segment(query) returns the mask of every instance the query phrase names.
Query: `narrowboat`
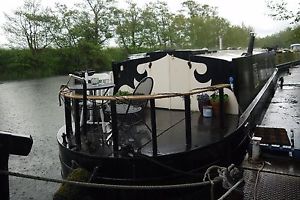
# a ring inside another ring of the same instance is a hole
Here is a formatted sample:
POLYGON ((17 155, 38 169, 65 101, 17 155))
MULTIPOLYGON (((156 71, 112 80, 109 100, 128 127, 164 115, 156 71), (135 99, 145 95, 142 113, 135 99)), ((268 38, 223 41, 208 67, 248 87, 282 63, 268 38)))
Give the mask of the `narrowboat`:
MULTIPOLYGON (((66 87, 59 92, 65 104, 65 125, 57 132, 57 138, 63 177, 67 177, 75 165, 83 168, 91 172, 93 182, 117 185, 167 185, 195 183, 201 181, 207 168, 214 165, 225 166, 232 164, 239 164, 244 158, 254 128, 261 121, 265 111, 275 91, 278 76, 274 61, 275 57, 274 52, 259 50, 253 50, 253 43, 245 54, 240 50, 209 51, 205 50, 180 50, 158 51, 139 55, 121 62, 113 63, 113 94, 102 93, 89 91, 89 84, 82 78, 83 85, 81 91, 72 90, 72 86, 66 87), (128 100, 132 103, 138 98, 147 99, 147 105, 143 111, 140 122, 129 127, 124 123, 120 123, 124 117, 118 115, 117 103, 122 100, 128 100), (153 81, 150 95, 130 95, 145 77, 151 77, 153 81), (210 103, 213 96, 218 96, 220 100, 220 105, 215 111, 210 103), (119 91, 127 92, 125 96, 116 96, 119 91), (201 105, 201 98, 206 98, 205 105, 201 105)), ((130 195, 147 198, 149 193, 136 190, 130 195)), ((130 194, 125 192, 116 199, 130 194)))

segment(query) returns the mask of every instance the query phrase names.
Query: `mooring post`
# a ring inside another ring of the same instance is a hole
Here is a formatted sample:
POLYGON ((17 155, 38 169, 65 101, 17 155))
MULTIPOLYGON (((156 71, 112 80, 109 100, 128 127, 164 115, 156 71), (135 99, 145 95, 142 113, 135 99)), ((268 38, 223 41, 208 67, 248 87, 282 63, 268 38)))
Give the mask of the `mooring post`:
POLYGON ((27 156, 31 150, 33 142, 32 138, 31 136, 21 135, 0 131, 0 170, 8 173, 6 174, 0 174, 0 195, 1 199, 5 200, 9 200, 9 185, 8 166, 8 162, 9 156, 10 154, 17 155, 27 156))
POLYGON ((280 84, 280 89, 283 89, 284 78, 282 77, 279 78, 280 84))
POLYGON ((119 148, 118 139, 118 132, 117 119, 116 102, 115 100, 111 100, 111 113, 112 129, 113 146, 113 152, 115 156, 117 156, 119 148))
MULTIPOLYGON (((9 179, 8 175, 5 175, 1 174, 0 177, 0 190, 1 200, 3 197, 3 200, 9 200, 9 179)), ((8 162, 9 154, 7 148, 4 144, 0 144, 0 170, 7 171, 8 169, 8 162)))
POLYGON ((155 103, 155 99, 150 99, 151 118, 151 122, 152 136, 152 146, 153 156, 157 156, 157 137, 156 122, 156 118, 155 103))
POLYGON ((83 123, 82 127, 83 135, 86 135, 87 133, 87 84, 86 80, 82 80, 83 88, 83 123))
POLYGON ((64 102, 65 106, 64 104, 65 110, 65 116, 66 132, 66 136, 69 137, 72 133, 72 125, 71 110, 71 102, 70 98, 66 97, 64 97, 64 102))
POLYGON ((78 99, 74 99, 74 113, 75 117, 74 115, 75 121, 75 142, 78 150, 82 149, 81 148, 81 142, 80 125, 80 112, 79 101, 78 99))
POLYGON ((186 136, 186 148, 189 149, 191 148, 192 139, 191 134, 191 104, 190 95, 186 95, 184 96, 185 108, 185 120, 186 136))
POLYGON ((220 126, 223 127, 224 127, 224 88, 220 88, 219 91, 220 108, 220 126))

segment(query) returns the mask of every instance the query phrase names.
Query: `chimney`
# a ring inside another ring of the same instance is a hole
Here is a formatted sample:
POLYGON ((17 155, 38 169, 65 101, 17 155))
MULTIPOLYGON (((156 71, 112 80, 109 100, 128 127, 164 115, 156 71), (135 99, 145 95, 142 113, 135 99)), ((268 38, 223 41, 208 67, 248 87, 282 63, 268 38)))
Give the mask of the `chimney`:
POLYGON ((252 55, 253 53, 254 46, 255 34, 254 32, 250 32, 250 36, 248 46, 247 55, 252 55))

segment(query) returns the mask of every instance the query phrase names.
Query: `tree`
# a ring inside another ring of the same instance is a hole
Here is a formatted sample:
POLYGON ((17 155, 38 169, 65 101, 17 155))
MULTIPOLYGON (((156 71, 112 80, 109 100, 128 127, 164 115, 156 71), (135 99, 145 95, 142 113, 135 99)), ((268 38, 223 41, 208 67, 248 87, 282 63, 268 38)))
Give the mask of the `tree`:
POLYGON ((21 47, 28 47, 34 56, 40 49, 43 49, 51 45, 54 39, 51 33, 51 29, 53 28, 53 17, 49 13, 49 9, 45 9, 41 6, 40 1, 32 0, 25 0, 23 7, 18 9, 10 16, 6 13, 5 16, 7 21, 4 25, 4 30, 8 35, 8 39, 11 45, 15 45, 21 47))
POLYGON ((75 9, 69 9, 66 5, 57 3, 55 8, 56 8, 53 12, 55 21, 54 19, 53 21, 55 25, 54 24, 53 32, 52 32, 54 39, 55 46, 59 47, 60 48, 64 48, 77 47, 80 40, 81 39, 83 38, 79 20, 80 18, 80 11, 75 9))
POLYGON ((122 9, 117 9, 115 10, 116 22, 116 33, 118 37, 118 43, 127 50, 128 53, 136 52, 143 44, 142 33, 144 26, 143 28, 142 19, 142 10, 135 3, 131 2, 126 2, 130 5, 128 10, 122 9))
POLYGON ((143 34, 143 38, 145 42, 145 46, 149 48, 154 48, 165 49, 169 48, 173 46, 173 38, 172 38, 174 30, 171 29, 171 25, 173 22, 174 14, 170 12, 166 3, 166 2, 161 1, 157 0, 159 1, 148 3, 143 11, 142 15, 143 19, 143 28, 144 26, 143 34))
POLYGON ((182 14, 177 14, 172 18, 172 22, 170 26, 170 33, 171 43, 172 47, 177 48, 188 48, 189 46, 189 39, 188 34, 189 30, 188 27, 187 18, 182 14), (175 30, 177 31, 174 31, 175 30))
POLYGON ((183 8, 185 8, 187 12, 187 13, 191 18, 195 17, 199 17, 199 16, 203 17, 207 17, 216 16, 217 14, 216 8, 208 5, 206 4, 200 4, 193 0, 187 0, 182 3, 183 8))
POLYGON ((276 20, 288 20, 292 22, 292 23, 296 23, 300 21, 300 12, 299 7, 297 11, 293 11, 288 9, 288 3, 289 2, 280 0, 281 1, 275 0, 267 0, 266 2, 270 12, 269 15, 275 19, 276 20))
POLYGON ((249 33, 252 32, 253 28, 249 27, 247 27, 244 25, 240 26, 232 25, 228 27, 228 28, 224 34, 223 37, 223 41, 224 47, 235 47, 233 48, 242 47, 247 47, 248 43, 249 33))
POLYGON ((189 31, 185 34, 189 39, 189 43, 192 48, 201 48, 205 47, 212 48, 216 48, 218 44, 218 38, 224 34, 226 30, 229 26, 229 22, 223 18, 217 16, 217 12, 216 8, 205 4, 200 4, 192 0, 187 0, 181 4, 189 16, 187 20, 188 28, 189 31))
POLYGON ((114 32, 113 19, 113 13, 115 0, 84 0, 84 3, 80 4, 81 8, 80 17, 79 21, 80 21, 79 25, 82 32, 82 36, 84 37, 86 41, 102 46, 104 45, 107 40, 113 37, 114 32))

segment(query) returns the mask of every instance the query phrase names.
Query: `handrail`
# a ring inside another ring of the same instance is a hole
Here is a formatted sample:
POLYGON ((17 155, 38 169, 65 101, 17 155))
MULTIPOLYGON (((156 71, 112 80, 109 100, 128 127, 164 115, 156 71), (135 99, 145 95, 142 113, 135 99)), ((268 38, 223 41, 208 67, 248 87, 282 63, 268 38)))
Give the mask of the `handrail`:
POLYGON ((295 60, 293 61, 287 62, 276 65, 276 69, 277 68, 280 70, 284 70, 288 69, 292 66, 300 64, 300 60, 295 60))
MULTIPOLYGON (((117 96, 103 96, 91 95, 87 95, 87 99, 90 100, 110 100, 114 101, 123 100, 142 100, 159 99, 175 97, 181 96, 192 95, 205 92, 218 90, 219 89, 230 87, 230 84, 216 84, 218 85, 207 86, 209 87, 197 88, 193 89, 188 92, 178 93, 161 93, 146 95, 137 95, 117 96)), ((72 91, 68 90, 62 90, 64 91, 60 91, 60 95, 71 99, 83 99, 83 95, 73 93, 72 91)))

